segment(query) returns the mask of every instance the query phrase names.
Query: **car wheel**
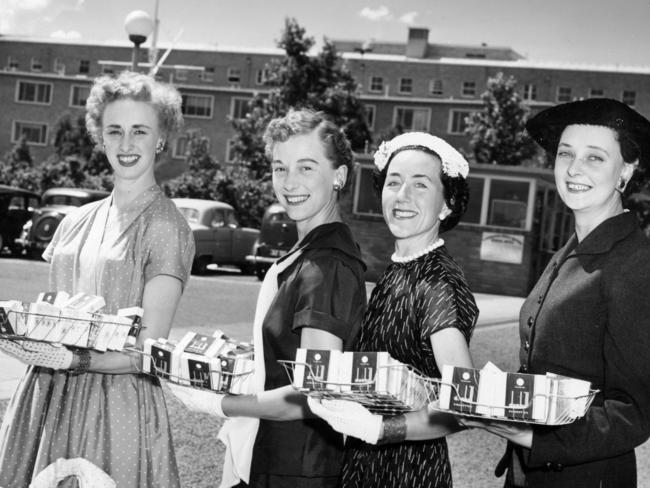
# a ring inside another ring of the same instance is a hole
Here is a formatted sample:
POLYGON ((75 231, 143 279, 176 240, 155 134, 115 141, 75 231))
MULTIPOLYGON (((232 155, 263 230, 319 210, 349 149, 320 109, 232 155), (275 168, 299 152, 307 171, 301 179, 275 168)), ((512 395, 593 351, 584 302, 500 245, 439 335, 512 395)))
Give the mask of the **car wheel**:
POLYGON ((268 267, 259 265, 257 267, 256 265, 255 273, 258 279, 258 280, 263 281, 265 276, 268 269, 268 267))
POLYGON ((205 257, 206 256, 202 256, 195 259, 193 263, 192 269, 192 273, 198 275, 206 275, 210 262, 209 258, 205 257))

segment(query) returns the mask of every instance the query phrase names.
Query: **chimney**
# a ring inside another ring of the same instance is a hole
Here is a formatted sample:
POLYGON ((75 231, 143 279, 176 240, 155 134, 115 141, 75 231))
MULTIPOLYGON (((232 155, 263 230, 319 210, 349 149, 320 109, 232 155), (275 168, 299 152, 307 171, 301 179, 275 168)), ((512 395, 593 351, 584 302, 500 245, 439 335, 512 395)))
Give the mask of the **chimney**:
POLYGON ((425 28, 417 28, 409 27, 408 42, 406 48, 406 56, 412 58, 424 58, 426 55, 428 44, 429 29, 425 28))

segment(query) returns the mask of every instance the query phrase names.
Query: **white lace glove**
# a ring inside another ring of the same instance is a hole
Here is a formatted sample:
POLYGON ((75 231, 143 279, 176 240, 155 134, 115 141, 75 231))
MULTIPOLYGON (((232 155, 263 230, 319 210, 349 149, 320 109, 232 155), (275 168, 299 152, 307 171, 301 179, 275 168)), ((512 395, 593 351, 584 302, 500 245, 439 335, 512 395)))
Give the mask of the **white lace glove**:
POLYGON ((227 395, 209 391, 203 391, 199 389, 180 385, 170 382, 166 382, 166 384, 175 397, 179 400, 190 410, 204 413, 222 418, 228 418, 224 413, 221 406, 223 398, 227 395))
POLYGON ((64 370, 69 369, 72 363, 74 355, 72 351, 60 344, 56 344, 44 342, 26 341, 13 341, 4 339, 0 339, 0 350, 26 364, 55 369, 56 370, 64 370))
POLYGON ((355 402, 344 400, 319 400, 308 396, 308 404, 312 412, 328 422, 333 429, 343 434, 358 438, 369 444, 376 444, 381 436, 383 418, 379 415, 373 414, 363 406, 355 402))

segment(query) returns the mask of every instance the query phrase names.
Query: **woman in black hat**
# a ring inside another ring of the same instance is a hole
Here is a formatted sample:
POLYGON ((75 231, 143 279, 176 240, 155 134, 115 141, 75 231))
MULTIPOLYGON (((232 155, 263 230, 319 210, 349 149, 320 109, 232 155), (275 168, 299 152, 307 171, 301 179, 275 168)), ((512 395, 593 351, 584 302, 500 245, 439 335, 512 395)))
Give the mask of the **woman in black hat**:
POLYGON ((561 427, 461 420, 465 425, 485 428, 509 440, 508 452, 497 468, 497 476, 508 470, 506 486, 551 487, 637 487, 635 447, 647 440, 650 434, 650 271, 650 243, 639 227, 635 215, 625 209, 625 196, 633 192, 650 162, 650 121, 619 101, 605 99, 589 99, 556 106, 537 114, 527 122, 528 133, 547 151, 555 157, 554 171, 558 193, 575 217, 575 233, 554 256, 522 307, 520 315, 520 371, 535 374, 554 373, 589 381, 599 392, 583 417, 561 427))

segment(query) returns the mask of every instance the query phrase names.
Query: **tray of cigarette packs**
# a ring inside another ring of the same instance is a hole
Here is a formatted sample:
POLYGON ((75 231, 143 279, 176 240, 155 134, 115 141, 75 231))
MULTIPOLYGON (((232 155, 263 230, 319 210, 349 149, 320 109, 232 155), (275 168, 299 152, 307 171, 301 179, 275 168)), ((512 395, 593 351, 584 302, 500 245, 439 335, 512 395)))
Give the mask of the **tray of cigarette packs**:
POLYGON ((36 302, 24 302, 17 300, 0 300, 0 338, 13 340, 26 348, 29 341, 56 343, 74 347, 93 349, 99 351, 121 351, 134 345, 142 327, 141 322, 142 310, 139 306, 121 309, 115 314, 100 313, 105 305, 103 297, 81 293, 71 296, 63 291, 39 293, 36 302))
POLYGON ((432 403, 432 408, 462 416, 546 425, 562 425, 570 423, 584 416, 599 390, 591 389, 591 382, 551 373, 535 374, 505 372, 489 361, 481 370, 443 365, 441 379, 430 379, 437 402, 432 403))
POLYGON ((432 385, 416 370, 394 359, 386 352, 363 352, 309 349, 301 348, 297 350, 295 361, 280 360, 290 378, 293 387, 307 395, 317 398, 350 400, 361 404, 373 413, 385 415, 393 415, 421 409, 430 401, 432 393, 432 385))
POLYGON ((142 350, 133 349, 142 355, 142 372, 159 377, 164 380, 185 386, 222 393, 239 394, 247 393, 254 369, 253 347, 250 343, 237 341, 227 336, 219 329, 210 336, 188 331, 179 341, 173 341, 162 338, 158 339, 145 339, 142 350))

